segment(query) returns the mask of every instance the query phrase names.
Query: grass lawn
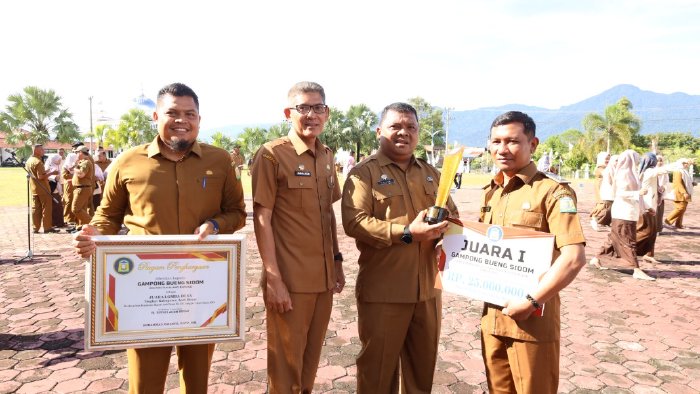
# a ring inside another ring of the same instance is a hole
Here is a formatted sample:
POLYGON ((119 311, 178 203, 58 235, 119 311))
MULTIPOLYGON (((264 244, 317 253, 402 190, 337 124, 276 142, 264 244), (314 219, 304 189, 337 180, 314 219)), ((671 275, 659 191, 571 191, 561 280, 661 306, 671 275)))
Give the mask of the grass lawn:
POLYGON ((0 206, 17 206, 21 205, 26 206, 27 202, 26 173, 22 168, 14 167, 0 167, 0 206))

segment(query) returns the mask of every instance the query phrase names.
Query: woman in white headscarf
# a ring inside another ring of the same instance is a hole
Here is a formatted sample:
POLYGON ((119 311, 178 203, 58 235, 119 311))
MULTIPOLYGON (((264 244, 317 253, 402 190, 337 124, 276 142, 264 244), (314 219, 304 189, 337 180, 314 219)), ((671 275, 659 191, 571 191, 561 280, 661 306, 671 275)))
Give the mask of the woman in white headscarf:
POLYGON ((597 156, 596 168, 594 172, 594 187, 596 202, 596 204, 590 214, 591 218, 590 224, 593 229, 600 232, 600 226, 608 226, 611 220, 610 215, 610 208, 612 204, 612 199, 606 200, 601 197, 600 189, 603 181, 603 175, 608 164, 611 158, 609 152, 600 152, 597 156))
POLYGON ((637 173, 637 165, 639 161, 639 154, 632 150, 626 150, 620 154, 614 170, 615 172, 613 180, 614 199, 612 204, 611 213, 612 218, 611 231, 606 242, 601 248, 597 256, 592 259, 590 263, 601 269, 605 269, 600 263, 599 257, 605 256, 618 257, 627 265, 633 268, 633 278, 652 281, 656 279, 642 271, 637 260, 636 248, 637 244, 636 233, 636 226, 640 216, 640 182, 637 173))
POLYGON ((72 184, 72 179, 75 165, 76 165, 78 157, 76 153, 70 152, 66 157, 61 172, 61 178, 63 182, 64 193, 63 194, 63 214, 65 223, 70 224, 74 224, 77 222, 74 214, 71 208, 74 188, 72 184))
POLYGON ((45 170, 48 172, 55 172, 55 175, 51 175, 48 179, 51 193, 52 193, 52 226, 55 228, 60 228, 65 226, 63 218, 63 207, 61 201, 62 187, 59 174, 61 169, 62 157, 58 154, 51 154, 48 158, 45 164, 45 170))

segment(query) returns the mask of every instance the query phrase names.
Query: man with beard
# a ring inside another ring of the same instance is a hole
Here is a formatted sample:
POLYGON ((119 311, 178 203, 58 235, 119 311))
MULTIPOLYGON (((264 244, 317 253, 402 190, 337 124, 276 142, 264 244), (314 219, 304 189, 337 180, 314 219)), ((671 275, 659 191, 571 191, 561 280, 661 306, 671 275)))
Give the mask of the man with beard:
MULTIPOLYGON (((423 222, 428 208, 434 205, 438 188, 440 173, 425 161, 413 155, 419 139, 419 124, 416 110, 407 103, 393 103, 383 109, 377 133, 380 147, 377 153, 369 156, 350 171, 343 190, 342 209, 343 226, 347 235, 356 239, 356 245, 360 252, 356 291, 358 315, 358 332, 363 347, 357 358, 357 393, 397 393, 399 386, 399 369, 403 391, 410 393, 430 393, 436 364, 441 320, 441 291, 434 287, 437 274, 438 241, 449 225, 446 221, 432 225, 423 222)), ((457 216, 457 210, 450 198, 447 207, 453 216, 457 216)))
MULTIPOLYGON (((197 142, 200 120, 198 97, 193 90, 179 82, 165 86, 159 91, 153 119, 157 122, 158 134, 152 142, 131 149, 123 153, 113 167, 104 191, 103 200, 90 224, 74 235, 73 244, 78 254, 86 258, 95 252, 95 244, 90 236, 101 234, 117 234, 123 223, 132 235, 198 234, 201 241, 211 234, 232 233, 244 226, 246 215, 242 188, 233 171, 229 154, 223 149, 197 142)), ((162 393, 164 390, 172 346, 127 349, 130 393, 162 393)), ((208 384, 208 376, 215 344, 177 345, 181 393, 206 393, 208 384)))

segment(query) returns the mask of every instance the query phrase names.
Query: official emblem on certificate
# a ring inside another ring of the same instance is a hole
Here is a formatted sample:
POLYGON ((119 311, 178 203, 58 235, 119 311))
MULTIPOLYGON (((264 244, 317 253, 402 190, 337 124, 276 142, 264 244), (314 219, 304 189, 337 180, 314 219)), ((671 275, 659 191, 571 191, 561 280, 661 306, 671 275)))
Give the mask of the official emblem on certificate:
POLYGON ((441 275, 442 286, 445 291, 502 306, 509 299, 523 299, 537 288, 540 278, 550 267, 554 243, 554 234, 518 228, 504 227, 476 222, 466 222, 460 223, 450 220, 448 230, 444 233, 443 246, 444 269, 441 275))
POLYGON ((94 236, 97 248, 86 272, 86 297, 88 306, 86 312, 85 350, 117 349, 218 342, 244 339, 245 304, 244 300, 246 235, 221 235, 209 236, 202 242, 194 235, 145 236, 128 236, 94 236))

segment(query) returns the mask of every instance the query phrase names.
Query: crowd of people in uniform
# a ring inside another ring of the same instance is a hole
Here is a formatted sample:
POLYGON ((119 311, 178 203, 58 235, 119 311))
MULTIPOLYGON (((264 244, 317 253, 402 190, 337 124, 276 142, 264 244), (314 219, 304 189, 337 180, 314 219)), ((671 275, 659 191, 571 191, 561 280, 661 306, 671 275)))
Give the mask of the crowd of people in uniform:
MULTIPOLYGON (((313 82, 299 82, 289 90, 284 114, 292 126, 288 135, 261 145, 251 162, 253 224, 262 266, 261 287, 266 308, 268 393, 310 393, 313 388, 335 294, 342 292, 346 283, 333 203, 340 200, 342 224, 346 234, 356 240, 359 269, 355 288, 361 349, 357 357, 357 390, 361 393, 430 393, 437 359, 442 307, 441 291, 436 286, 442 237, 448 222, 426 223, 426 210, 434 205, 440 177, 438 170, 414 154, 420 136, 417 110, 407 103, 391 103, 382 110, 376 133, 380 149, 348 169, 342 191, 332 151, 318 139, 330 114, 323 86, 313 82)), ((499 171, 484 189, 479 215, 481 222, 503 226, 517 226, 552 233, 555 237, 550 269, 542 277, 538 289, 525 297, 511 299, 502 306, 485 303, 481 321, 482 353, 490 392, 556 393, 559 379, 560 327, 560 293, 586 264, 583 232, 576 208, 577 196, 566 180, 538 170, 531 157, 538 145, 535 122, 526 114, 513 110, 497 116, 490 127, 489 152, 499 171)), ((94 234, 115 234, 125 225, 131 234, 196 234, 201 241, 211 234, 232 233, 244 227, 247 215, 239 173, 244 160, 236 148, 233 153, 197 141, 200 120, 199 97, 187 86, 176 82, 159 90, 154 118, 159 132, 152 142, 127 150, 114 162, 100 204, 91 220, 82 215, 75 222, 84 226, 72 236, 76 254, 86 258, 95 252, 94 234)), ((127 349, 130 393, 164 392, 172 346, 127 349)), ((205 393, 215 344, 177 345, 181 392, 205 393)), ((92 161, 82 155, 74 168, 72 187, 94 185, 76 174, 91 174, 92 161)), ((640 182, 624 176, 622 164, 631 165, 636 157, 623 154, 617 171, 610 176, 621 189, 640 182)), ((459 211, 450 198, 445 209, 456 219, 459 211)), ((74 190, 73 199, 83 196, 74 190)))
POLYGON ((651 263, 659 263, 654 257, 657 235, 663 231, 665 225, 670 229, 683 230, 683 216, 692 197, 694 183, 689 170, 694 160, 682 158, 673 163, 664 165, 664 155, 648 152, 641 157, 635 150, 626 150, 618 155, 611 155, 607 152, 600 152, 597 157, 595 175, 595 191, 597 202, 591 213, 590 225, 596 231, 609 231, 608 239, 590 263, 600 269, 608 269, 601 262, 601 258, 605 256, 619 261, 622 265, 633 269, 633 278, 652 281, 656 280, 641 269, 638 258, 651 263), (665 200, 674 201, 674 210, 664 219, 665 200), (669 181, 669 173, 672 173, 672 182, 669 181))
POLYGON ((99 147, 95 155, 91 155, 89 148, 80 142, 72 145, 72 151, 66 155, 64 148, 58 149, 57 153, 46 156, 43 144, 34 144, 32 155, 26 162, 25 166, 30 178, 30 190, 32 197, 32 229, 35 234, 59 233, 62 229, 67 232, 74 232, 77 227, 89 223, 95 211, 95 207, 99 206, 108 168, 111 162, 103 148, 99 147))

